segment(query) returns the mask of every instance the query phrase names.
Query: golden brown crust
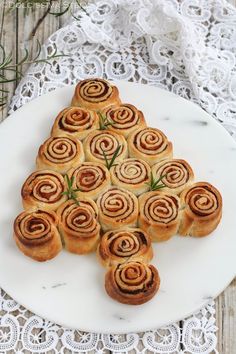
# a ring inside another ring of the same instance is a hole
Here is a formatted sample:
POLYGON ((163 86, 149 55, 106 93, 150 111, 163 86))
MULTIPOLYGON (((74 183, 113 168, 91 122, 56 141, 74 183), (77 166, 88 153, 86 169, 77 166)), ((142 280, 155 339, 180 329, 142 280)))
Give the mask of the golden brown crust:
POLYGON ((152 259, 153 255, 151 240, 147 234, 143 230, 136 228, 126 228, 120 230, 110 231, 106 232, 102 237, 99 245, 97 251, 97 255, 100 262, 103 266, 108 267, 119 264, 124 263, 131 259, 133 261, 148 262, 152 259))
POLYGON ((155 128, 145 127, 147 128, 141 128, 136 130, 129 135, 128 140, 128 145, 129 153, 130 157, 139 158, 144 160, 151 166, 156 163, 160 161, 168 158, 172 158, 173 150, 172 144, 167 138, 163 132, 155 128))
POLYGON ((107 191, 100 195, 97 201, 98 208, 99 212, 99 220, 103 231, 114 230, 123 227, 137 227, 138 209, 138 200, 136 196, 127 190, 115 187, 110 187, 107 191))
POLYGON ((146 127, 146 122, 143 113, 131 104, 123 103, 117 106, 113 106, 106 108, 102 113, 106 116, 107 120, 113 124, 109 126, 109 130, 116 132, 122 135, 127 139, 128 135, 138 128, 146 127))
POLYGON ((41 170, 34 172, 27 178, 22 187, 21 193, 23 205, 24 209, 38 209, 50 211, 56 210, 61 204, 67 200, 66 196, 61 194, 66 191, 66 188, 63 176, 59 173, 54 171, 48 170, 41 170))
POLYGON ((37 261, 42 262, 53 258, 62 250, 62 245, 59 233, 57 229, 58 220, 57 216, 54 212, 50 212, 39 210, 34 211, 25 211, 17 216, 14 222, 14 238, 17 245, 20 250, 27 256, 37 261))
POLYGON ((157 292, 160 286, 160 278, 157 269, 152 265, 148 265, 144 263, 131 261, 126 263, 111 267, 107 272, 105 278, 105 288, 109 296, 115 300, 122 303, 132 305, 139 305, 144 303, 152 299, 157 292))
POLYGON ((122 101, 120 101, 118 88, 107 81, 103 79, 97 78, 89 79, 80 81, 77 85, 75 89, 74 95, 72 101, 72 106, 80 106, 92 110, 101 110, 111 105, 118 105, 122 101))
POLYGON ((77 198, 83 197, 87 197, 96 200, 100 194, 110 187, 110 174, 108 170, 104 165, 100 163, 90 162, 84 162, 74 169, 70 169, 68 172, 68 176, 70 179, 73 178, 73 186, 72 184, 74 190, 79 189, 76 193, 77 198))
POLYGON ((178 195, 186 188, 193 183, 194 175, 193 171, 191 167, 186 160, 179 159, 169 159, 160 162, 152 166, 152 172, 155 179, 159 179, 161 176, 165 176, 160 181, 166 186, 161 190, 168 193, 173 193, 178 195))
POLYGON ((57 117, 53 125, 51 132, 51 136, 72 136, 75 138, 82 140, 93 130, 99 129, 99 118, 97 113, 81 107, 67 107, 60 112, 57 117))
POLYGON ((132 192, 137 196, 143 193, 148 191, 149 187, 148 188, 148 184, 150 177, 150 171, 151 171, 150 167, 144 160, 132 158, 129 158, 117 163, 110 169, 111 179, 113 184, 121 188, 127 189, 132 192))
POLYGON ((101 131, 97 130, 88 135, 84 142, 84 148, 86 159, 86 161, 99 162, 105 165, 104 152, 109 162, 120 145, 121 147, 118 154, 116 158, 116 162, 122 161, 123 159, 127 157, 128 153, 127 144, 125 138, 121 135, 114 132, 109 131, 105 130, 101 131))
POLYGON ((213 186, 207 182, 198 182, 189 187, 182 192, 180 196, 181 206, 181 222, 179 230, 180 235, 186 236, 187 235, 199 237, 205 236, 215 230, 219 223, 221 219, 222 215, 222 198, 220 192, 213 186))
POLYGON ((46 140, 39 148, 38 155, 36 160, 36 164, 38 169, 48 169, 59 172, 65 174, 70 168, 75 167, 80 163, 84 161, 84 157, 83 146, 81 142, 73 137, 61 136, 59 137, 52 137, 46 140))
POLYGON ((140 211, 138 223, 140 228, 141 228, 151 237, 152 241, 165 241, 177 233, 180 221, 180 215, 179 211, 180 205, 179 197, 173 194, 156 191, 152 191, 147 193, 146 193, 139 197, 139 203, 140 211))
POLYGON ((92 252, 96 250, 100 235, 100 226, 97 220, 98 211, 95 202, 90 199, 83 198, 79 199, 78 198, 79 204, 78 206, 73 200, 69 200, 61 205, 57 210, 57 214, 59 218, 59 229, 62 236, 65 244, 65 248, 70 252, 78 254, 84 254, 92 252))

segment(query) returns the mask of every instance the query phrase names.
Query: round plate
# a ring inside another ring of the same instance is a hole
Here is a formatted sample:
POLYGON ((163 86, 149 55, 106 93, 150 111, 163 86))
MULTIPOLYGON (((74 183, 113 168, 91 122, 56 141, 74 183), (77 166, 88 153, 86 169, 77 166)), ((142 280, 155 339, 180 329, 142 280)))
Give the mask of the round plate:
POLYGON ((108 333, 120 333, 153 329, 184 318, 197 310, 221 292, 235 276, 236 264, 235 250, 236 246, 236 219, 235 215, 236 205, 236 166, 236 145, 228 133, 212 118, 197 106, 175 95, 153 87, 123 82, 118 82, 122 102, 130 102, 142 110, 149 125, 161 129, 173 143, 175 157, 187 159, 195 173, 196 181, 209 181, 221 191, 223 198, 223 218, 216 231, 206 238, 195 238, 175 236, 169 241, 153 245, 155 255, 152 263, 158 268, 161 278, 161 286, 157 295, 148 303, 138 306, 123 305, 109 298, 104 289, 104 270, 97 261, 95 254, 83 256, 74 255, 64 251, 53 260, 43 263, 38 263, 22 255, 13 241, 12 232, 13 220, 22 209, 20 194, 21 187, 25 179, 34 169, 35 158, 40 145, 49 135, 50 129, 59 110, 70 104, 74 88, 66 87, 43 96, 27 104, 0 125, 0 155, 1 177, 0 200, 0 286, 17 301, 33 312, 45 318, 67 327, 88 331, 108 333))

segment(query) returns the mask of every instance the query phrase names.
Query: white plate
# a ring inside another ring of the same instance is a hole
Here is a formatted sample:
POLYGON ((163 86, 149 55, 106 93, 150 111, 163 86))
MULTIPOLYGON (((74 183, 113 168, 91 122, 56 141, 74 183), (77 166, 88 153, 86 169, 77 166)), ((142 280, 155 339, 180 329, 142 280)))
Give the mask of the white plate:
POLYGON ((25 179, 34 169, 34 163, 39 145, 46 139, 55 118, 60 109, 69 104, 73 91, 73 87, 67 87, 43 96, 27 104, 0 125, 0 163, 1 169, 0 208, 0 286, 17 301, 33 312, 45 318, 68 327, 89 331, 109 333, 123 333, 133 331, 142 331, 159 327, 181 319, 194 312, 220 293, 235 276, 236 264, 235 250, 236 246, 236 163, 236 145, 228 133, 212 118, 197 106, 168 92, 149 86, 118 82, 122 100, 131 103, 143 110, 149 126, 160 127, 173 143, 175 156, 188 160, 194 170, 197 181, 209 181, 221 191, 223 198, 223 215, 222 222, 214 233, 203 239, 174 237, 169 241, 161 244, 154 244, 155 256, 152 263, 159 269, 161 280, 160 292, 149 302, 140 306, 132 306, 120 304, 108 297, 104 289, 104 269, 98 264, 95 255, 77 256, 64 251, 53 260, 42 264, 25 257, 15 246, 12 236, 12 224, 15 217, 21 210, 20 189, 25 179))

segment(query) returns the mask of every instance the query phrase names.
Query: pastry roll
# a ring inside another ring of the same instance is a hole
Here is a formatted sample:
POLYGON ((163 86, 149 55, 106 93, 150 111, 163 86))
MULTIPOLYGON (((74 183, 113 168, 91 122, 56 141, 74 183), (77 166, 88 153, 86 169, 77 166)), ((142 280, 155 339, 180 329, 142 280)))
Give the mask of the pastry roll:
POLYGON ((131 259, 133 261, 148 262, 153 258, 153 253, 151 244, 151 240, 147 234, 143 230, 136 228, 125 228, 125 229, 106 232, 102 237, 99 245, 97 251, 98 258, 100 262, 103 266, 108 267, 119 264, 120 263, 124 263, 131 259))
POLYGON ((108 161, 110 161, 119 147, 120 145, 120 148, 117 156, 115 162, 121 161, 128 156, 128 152, 127 145, 125 138, 121 135, 114 132, 108 131, 107 130, 103 131, 96 130, 88 135, 84 142, 84 148, 86 159, 86 161, 97 162, 104 163, 102 164, 106 165, 104 154, 107 156, 108 161))
POLYGON ((115 300, 122 303, 132 305, 139 305, 144 303, 152 299, 157 292, 160 286, 160 278, 157 269, 153 265, 149 265, 145 263, 139 262, 131 261, 111 267, 107 272, 105 278, 105 288, 108 295, 115 300))
POLYGON ((21 191, 22 201, 24 209, 40 209, 49 211, 56 210, 61 204, 67 200, 67 197, 63 193, 66 189, 64 179, 62 175, 54 171, 48 170, 41 170, 32 173, 27 179, 23 185, 21 191))
POLYGON ((37 169, 48 169, 56 171, 65 174, 70 168, 75 167, 80 163, 84 161, 84 156, 83 147, 82 143, 78 140, 72 137, 61 136, 59 137, 52 137, 46 140, 40 147, 36 161, 37 169))
POLYGON ((144 160, 152 166, 154 164, 160 161, 168 158, 172 158, 173 151, 172 144, 167 138, 163 132, 155 128, 145 127, 147 128, 141 128, 136 130, 128 136, 128 145, 129 153, 130 157, 139 158, 144 160))
POLYGON ((92 110, 101 110, 111 105, 116 105, 120 104, 119 92, 116 86, 114 86, 107 81, 99 78, 93 79, 88 79, 80 81, 77 85, 75 89, 74 95, 72 101, 72 106, 80 106, 92 110))
POLYGON ((146 193, 139 197, 139 201, 140 211, 138 223, 140 228, 141 228, 151 237, 152 241, 165 241, 177 233, 180 221, 180 215, 179 211, 180 207, 180 202, 179 197, 173 194, 157 191, 153 191, 146 193))
POLYGON ((58 115, 53 125, 51 133, 52 136, 72 136, 78 139, 83 140, 90 132, 94 130, 99 129, 99 118, 96 112, 88 110, 84 108, 80 107, 68 107, 61 111, 58 115))
POLYGON ((170 160, 165 160, 156 164, 152 166, 152 172, 155 179, 159 179, 161 176, 165 176, 161 179, 161 183, 166 186, 161 190, 169 193, 180 194, 185 188, 192 184, 194 178, 194 174, 192 169, 190 165, 185 160, 177 159, 168 159, 170 160))
POLYGON ((103 231, 113 230, 127 226, 132 227, 137 227, 138 209, 138 201, 136 196, 130 192, 126 190, 115 187, 110 187, 107 191, 100 195, 97 201, 98 208, 99 212, 99 220, 103 231))
POLYGON ((121 104, 118 106, 112 106, 105 109, 102 113, 104 114, 108 121, 112 123, 109 127, 109 130, 114 131, 123 135, 126 139, 129 134, 138 128, 146 127, 146 122, 143 113, 134 106, 130 104, 121 104))
POLYGON ((132 192, 137 196, 143 193, 148 191, 149 187, 148 184, 150 177, 150 168, 148 164, 144 160, 132 158, 128 158, 118 163, 110 169, 112 183, 117 186, 124 188, 132 192))
POLYGON ((100 194, 104 192, 105 190, 109 188, 110 184, 110 174, 108 170, 105 166, 100 163, 90 162, 84 162, 74 169, 70 169, 68 172, 68 177, 73 180, 73 186, 72 184, 74 190, 78 190, 76 193, 77 197, 81 197, 83 196, 88 197, 94 200, 96 200, 100 194))
POLYGON ((221 219, 222 215, 222 198, 220 192, 213 186, 209 183, 205 182, 198 182, 189 187, 182 192, 180 196, 181 206, 181 221, 179 231, 180 235, 187 236, 187 235, 199 237, 205 236, 212 232, 218 225, 221 219))
POLYGON ((84 254, 92 252, 96 250, 100 235, 100 226, 97 220, 98 211, 95 202, 88 199, 84 198, 79 200, 79 205, 73 200, 69 200, 61 205, 57 210, 57 214, 59 218, 59 229, 62 236, 64 240, 65 248, 70 252, 78 254, 84 254))
POLYGON ((33 211, 25 211, 18 215, 14 222, 14 238, 17 245, 20 250, 27 256, 37 261, 43 262, 49 260, 53 258, 62 250, 62 246, 61 239, 59 233, 57 229, 58 220, 57 216, 55 212, 51 212, 39 210, 33 211))

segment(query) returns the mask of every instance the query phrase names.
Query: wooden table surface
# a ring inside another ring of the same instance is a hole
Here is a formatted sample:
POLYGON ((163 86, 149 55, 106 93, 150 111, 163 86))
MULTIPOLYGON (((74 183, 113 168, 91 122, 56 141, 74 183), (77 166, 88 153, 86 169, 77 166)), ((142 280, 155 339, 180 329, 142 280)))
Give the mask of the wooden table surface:
MULTIPOLYGON (((38 9, 26 16, 22 8, 15 11, 12 11, 5 15, 2 43, 8 51, 13 53, 13 58, 18 62, 23 48, 27 45, 31 52, 35 54, 37 38, 42 44, 48 37, 51 34, 62 26, 68 18, 69 14, 66 14, 61 17, 57 17, 47 14, 43 20, 45 9, 38 9), (32 40, 29 38, 32 37, 32 31, 41 19, 43 19, 36 32, 32 40)), ((217 333, 218 341, 218 350, 220 354, 236 354, 236 278, 228 287, 216 300, 216 324, 219 329, 217 333)), ((9 99, 11 98, 17 85, 17 82, 15 85, 9 84, 7 88, 10 92, 9 99)), ((7 107, 1 110, 0 111, 0 121, 6 117, 7 113, 7 107)), ((229 0, 229 2, 236 6, 236 0, 229 0)), ((2 9, 0 9, 0 21, 2 14, 2 9)), ((27 66, 25 68, 26 71, 27 66)))

